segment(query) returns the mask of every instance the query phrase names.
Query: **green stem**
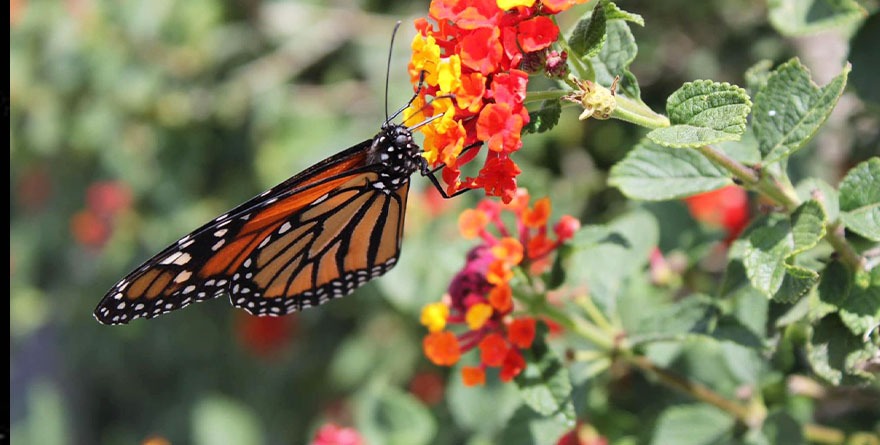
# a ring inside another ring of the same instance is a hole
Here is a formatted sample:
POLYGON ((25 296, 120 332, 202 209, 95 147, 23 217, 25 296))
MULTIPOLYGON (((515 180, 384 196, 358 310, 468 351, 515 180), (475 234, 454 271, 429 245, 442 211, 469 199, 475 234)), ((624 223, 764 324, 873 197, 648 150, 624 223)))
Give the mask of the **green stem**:
POLYGON ((679 390, 699 400, 719 408, 732 415, 746 425, 753 427, 761 425, 766 415, 766 409, 761 405, 749 407, 727 399, 702 384, 689 380, 657 366, 645 357, 633 355, 623 355, 627 362, 652 375, 666 385, 679 390))
POLYGON ((570 91, 564 90, 549 90, 547 91, 540 91, 528 92, 524 100, 524 103, 529 103, 543 101, 547 101, 560 100, 564 96, 570 93, 570 91))
POLYGON ((615 329, 611 322, 603 314, 588 295, 582 295, 574 299, 575 303, 581 307, 586 313, 589 318, 601 329, 613 335, 615 329))
POLYGON ((615 95, 616 106, 611 116, 612 117, 644 127, 652 129, 670 127, 670 121, 666 116, 656 113, 642 103, 621 95, 615 95))
POLYGON ((576 318, 556 307, 544 302, 537 302, 534 308, 537 313, 543 315, 562 326, 567 330, 584 338, 603 350, 610 351, 614 348, 613 342, 606 332, 591 324, 579 318, 576 318))
MULTIPOLYGON (((790 183, 786 181, 780 181, 768 175, 762 176, 752 169, 731 158, 721 151, 711 146, 703 146, 696 149, 715 164, 724 168, 740 181, 744 186, 757 192, 769 198, 779 205, 786 209, 789 214, 795 211, 802 203, 790 183)), ((845 239, 839 221, 828 227, 825 238, 840 256, 841 260, 854 270, 864 270, 866 263, 845 239)))
MULTIPOLYGON (((587 65, 579 56, 578 54, 571 49, 565 39, 558 39, 557 42, 564 51, 568 53, 570 57, 568 59, 570 66, 572 66, 576 72, 576 77, 579 79, 594 79, 592 68, 587 65)), ((571 85, 572 87, 576 87, 576 85, 571 85)))
POLYGON ((724 153, 710 146, 697 147, 697 150, 715 164, 721 166, 730 172, 744 184, 751 187, 757 184, 761 180, 756 172, 748 167, 729 157, 724 153))
POLYGON ((868 263, 866 258, 858 254, 855 250, 846 240, 844 234, 844 230, 841 222, 838 221, 828 226, 825 238, 838 254, 842 262, 846 264, 855 271, 868 270, 868 263))

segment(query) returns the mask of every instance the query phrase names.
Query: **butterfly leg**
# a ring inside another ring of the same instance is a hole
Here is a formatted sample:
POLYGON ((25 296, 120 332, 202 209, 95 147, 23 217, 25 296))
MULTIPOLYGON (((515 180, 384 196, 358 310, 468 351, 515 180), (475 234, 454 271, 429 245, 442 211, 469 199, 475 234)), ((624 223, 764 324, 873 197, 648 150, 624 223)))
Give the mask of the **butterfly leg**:
MULTIPOLYGON (((441 165, 433 169, 429 168, 427 160, 423 157, 419 156, 420 172, 422 176, 428 177, 436 189, 444 199, 450 199, 473 189, 471 188, 463 188, 450 195, 446 193, 445 189, 441 186, 439 179, 434 175, 445 167, 445 165, 441 165)), ((483 144, 482 142, 477 142, 464 148, 461 153, 464 153, 483 144)))

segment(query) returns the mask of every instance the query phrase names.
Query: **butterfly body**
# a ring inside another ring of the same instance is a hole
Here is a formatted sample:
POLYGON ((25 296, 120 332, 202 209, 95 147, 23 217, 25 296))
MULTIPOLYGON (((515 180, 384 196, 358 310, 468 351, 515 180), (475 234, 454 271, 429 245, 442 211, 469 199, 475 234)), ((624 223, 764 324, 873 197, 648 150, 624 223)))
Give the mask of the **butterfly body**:
POLYGON ((123 324, 138 318, 150 318, 228 293, 232 305, 255 315, 278 316, 308 308, 348 294, 368 281, 387 272, 398 261, 410 177, 423 163, 419 147, 413 140, 410 129, 402 125, 385 124, 376 136, 326 159, 202 226, 166 248, 120 281, 103 298, 93 314, 104 324, 123 324))

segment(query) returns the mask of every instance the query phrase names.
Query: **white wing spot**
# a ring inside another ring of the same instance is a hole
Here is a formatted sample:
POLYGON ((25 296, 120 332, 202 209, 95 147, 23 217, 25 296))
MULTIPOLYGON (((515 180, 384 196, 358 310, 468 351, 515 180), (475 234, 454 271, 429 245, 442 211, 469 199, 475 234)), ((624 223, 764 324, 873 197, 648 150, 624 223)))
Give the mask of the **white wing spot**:
POLYGON ((186 281, 191 277, 192 273, 188 271, 182 271, 175 277, 173 281, 176 283, 181 283, 186 281))
POLYGON ((123 301, 117 305, 117 309, 120 310, 124 309, 126 305, 127 304, 123 301))
POLYGON ((282 234, 290 230, 291 226, 290 222, 285 222, 280 228, 278 233, 281 234, 282 234))
POLYGON ((183 294, 188 294, 192 292, 196 289, 196 286, 194 285, 190 285, 183 289, 183 294))
POLYGON ((215 233, 214 231, 214 236, 219 238, 224 236, 228 231, 228 229, 224 229, 226 228, 218 230, 215 233))
POLYGON ((186 253, 183 253, 173 260, 173 264, 179 265, 183 265, 189 262, 192 258, 190 254, 186 253))
POLYGON ((221 239, 211 247, 212 251, 216 251, 222 247, 225 243, 225 239, 221 239))
POLYGON ((160 263, 161 264, 170 264, 175 263, 176 260, 183 255, 183 254, 184 253, 179 251, 174 253, 163 259, 160 263))

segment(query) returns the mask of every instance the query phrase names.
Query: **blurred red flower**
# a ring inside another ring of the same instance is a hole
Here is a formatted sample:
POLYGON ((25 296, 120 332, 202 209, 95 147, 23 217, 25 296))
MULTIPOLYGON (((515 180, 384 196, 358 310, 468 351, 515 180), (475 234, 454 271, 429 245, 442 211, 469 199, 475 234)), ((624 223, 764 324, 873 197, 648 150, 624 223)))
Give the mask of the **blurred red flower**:
POLYGON ((297 315, 278 317, 257 317, 241 311, 236 311, 235 331, 239 342, 244 348, 258 356, 265 358, 270 358, 287 346, 294 337, 297 329, 297 315))
POLYGON ((359 432, 353 428, 340 426, 332 423, 329 423, 322 426, 317 432, 310 445, 363 445, 364 441, 359 432))
POLYGON ((737 185, 730 185, 720 189, 691 196, 683 200, 688 207, 691 214, 696 220, 711 226, 725 229, 727 233, 726 242, 730 242, 736 238, 747 225, 750 217, 748 198, 746 191, 737 185))

